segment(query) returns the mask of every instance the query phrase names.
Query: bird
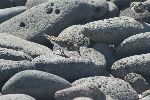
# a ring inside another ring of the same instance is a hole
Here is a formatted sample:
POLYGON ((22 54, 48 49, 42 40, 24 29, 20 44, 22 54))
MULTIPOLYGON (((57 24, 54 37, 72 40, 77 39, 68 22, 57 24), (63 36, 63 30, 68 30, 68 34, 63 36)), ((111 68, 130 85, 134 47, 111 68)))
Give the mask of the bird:
POLYGON ((145 11, 146 10, 147 10, 146 4, 145 6, 142 2, 133 2, 133 4, 132 2, 130 6, 133 11, 137 13, 144 13, 145 11))
POLYGON ((64 51, 77 51, 79 54, 80 56, 80 49, 79 51, 80 47, 78 45, 73 43, 70 39, 66 39, 59 37, 52 36, 45 34, 43 35, 55 46, 59 47, 61 55, 60 53, 60 56, 67 57, 68 59, 68 57, 65 53, 64 51))

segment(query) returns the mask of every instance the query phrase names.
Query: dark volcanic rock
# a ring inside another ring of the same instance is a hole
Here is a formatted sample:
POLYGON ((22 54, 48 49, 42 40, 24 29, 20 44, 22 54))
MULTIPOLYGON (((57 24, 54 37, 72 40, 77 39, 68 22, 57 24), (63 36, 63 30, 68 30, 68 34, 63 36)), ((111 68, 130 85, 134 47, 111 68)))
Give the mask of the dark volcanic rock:
POLYGON ((131 2, 131 0, 109 0, 111 1, 117 5, 120 9, 122 9, 126 7, 129 7, 131 2))
POLYGON ((25 6, 25 4, 27 0, 0 0, 0 9, 9 8, 10 7, 21 6, 25 6))
POLYGON ((62 89, 70 87, 72 85, 69 82, 62 78, 52 74, 40 71, 32 70, 25 70, 27 71, 23 71, 16 74, 8 80, 5 84, 2 89, 2 93, 4 94, 8 94, 19 93, 27 94, 34 97, 39 100, 52 100, 54 97, 55 92, 62 89))
POLYGON ((5 48, 11 49, 19 51, 21 51, 28 54, 32 57, 33 57, 33 58, 43 54, 52 53, 51 49, 48 48, 42 45, 36 43, 30 42, 14 36, 9 34, 4 33, 0 33, 0 47, 5 48))
POLYGON ((0 46, 0 59, 10 60, 17 61, 23 60, 27 60, 31 61, 33 58, 29 55, 28 54, 23 52, 10 49, 5 48, 1 48, 0 46))
POLYGON ((10 78, 15 74, 21 71, 26 70, 30 70, 34 69, 33 63, 32 65, 31 62, 27 61, 16 61, 8 60, 0 59, 0 86, 1 88, 3 84, 10 78))
POLYGON ((146 32, 146 33, 137 34, 130 37, 126 39, 117 47, 116 54, 117 57, 120 58, 131 56, 141 54, 149 53, 150 51, 150 43, 149 45, 150 39, 150 32, 146 32))
POLYGON ((37 5, 50 1, 51 0, 27 0, 26 5, 27 8, 29 9, 37 5))
POLYGON ((86 84, 88 83, 84 84, 83 84, 75 86, 61 90, 56 92, 55 95, 55 99, 58 100, 72 100, 77 97, 89 97, 93 99, 94 100, 105 100, 106 98, 105 94, 101 91, 99 90, 101 89, 99 89, 95 86, 91 84, 86 84))
POLYGON ((89 82, 93 84, 94 85, 95 85, 105 93, 105 95, 110 95, 113 99, 118 100, 136 100, 138 99, 138 95, 134 89, 130 86, 130 84, 120 79, 116 78, 108 77, 100 76, 97 76, 93 77, 84 78, 77 80, 71 84, 74 86, 78 86, 77 85, 85 83, 89 83, 89 82))
POLYGON ((99 18, 103 16, 107 13, 108 9, 108 4, 106 0, 98 0, 94 1, 90 0, 54 0, 36 6, 32 8, 13 18, 1 24, 0 25, 0 32, 5 32, 11 34, 12 34, 21 38, 39 43, 43 44, 46 43, 46 39, 43 34, 44 33, 48 34, 49 35, 53 35, 58 36, 61 31, 70 26, 76 24, 84 23, 92 21, 95 19, 99 18))
POLYGON ((133 35, 138 34, 145 32, 146 32, 150 31, 150 25, 146 23, 137 21, 138 20, 133 20, 135 19, 130 17, 124 16, 120 17, 117 17, 101 20, 88 23, 84 25, 77 25, 69 27, 64 30, 60 33, 58 37, 60 38, 67 39, 65 40, 69 39, 73 41, 73 43, 81 45, 82 43, 82 45, 86 44, 84 43, 89 44, 87 41, 90 39, 91 40, 98 41, 104 43, 115 45, 119 45, 123 40, 133 35), (76 37, 78 37, 81 39, 76 39, 76 37))
POLYGON ((118 7, 112 2, 108 2, 109 6, 109 10, 105 16, 104 15, 104 19, 107 18, 109 18, 118 17, 120 13, 118 7))
POLYGON ((111 69, 112 69, 111 71, 114 76, 117 77, 123 78, 125 76, 129 73, 137 73, 143 75, 149 75, 150 73, 150 66, 149 68, 150 60, 150 53, 147 54, 137 55, 124 58, 117 61, 113 64, 111 69))
POLYGON ((150 10, 150 0, 146 0, 144 3, 146 6, 149 12, 150 10))
POLYGON ((140 14, 142 13, 137 13, 131 10, 130 6, 129 8, 127 8, 123 10, 120 12, 120 16, 125 16, 132 17, 136 19, 140 19, 140 21, 143 21, 150 24, 150 13, 147 9, 144 13, 140 14))
POLYGON ((94 49, 99 52, 103 54, 105 56, 107 68, 110 70, 110 69, 112 65, 116 60, 116 55, 115 57, 114 50, 110 47, 109 46, 109 45, 102 43, 98 43, 94 45, 93 49, 94 49))
POLYGON ((131 85, 134 90, 136 90, 137 93, 140 94, 145 91, 149 89, 150 88, 150 84, 146 82, 146 81, 141 75, 134 73, 130 73, 126 75, 124 79, 126 81, 131 85))
POLYGON ((3 9, 0 9, 0 23, 1 23, 8 20, 9 19, 25 11, 26 9, 26 7, 24 6, 18 6, 20 7, 15 7, 3 9))
POLYGON ((106 61, 103 55, 100 53, 94 50, 95 49, 87 48, 84 47, 79 50, 81 50, 80 54, 82 55, 80 56, 75 56, 67 57, 67 58, 56 55, 43 55, 36 58, 32 60, 32 63, 34 63, 37 70, 39 70, 47 72, 52 73, 59 76, 69 80, 73 80, 78 79, 84 77, 99 75, 104 75, 105 73, 106 65, 106 61))
POLYGON ((0 100, 37 100, 32 97, 25 94, 7 94, 9 95, 4 95, 0 96, 0 100))

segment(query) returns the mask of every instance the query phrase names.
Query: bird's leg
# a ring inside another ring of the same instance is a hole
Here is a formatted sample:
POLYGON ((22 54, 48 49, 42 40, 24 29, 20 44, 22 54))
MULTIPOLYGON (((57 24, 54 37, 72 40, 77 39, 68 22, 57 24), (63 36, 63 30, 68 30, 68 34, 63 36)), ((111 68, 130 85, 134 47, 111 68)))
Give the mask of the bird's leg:
POLYGON ((60 54, 61 52, 60 56, 64 57, 69 58, 64 52, 64 51, 60 46, 59 50, 60 48, 60 54))
POLYGON ((79 46, 76 44, 74 44, 75 51, 77 51, 79 55, 80 57, 81 55, 80 50, 80 46, 79 46))

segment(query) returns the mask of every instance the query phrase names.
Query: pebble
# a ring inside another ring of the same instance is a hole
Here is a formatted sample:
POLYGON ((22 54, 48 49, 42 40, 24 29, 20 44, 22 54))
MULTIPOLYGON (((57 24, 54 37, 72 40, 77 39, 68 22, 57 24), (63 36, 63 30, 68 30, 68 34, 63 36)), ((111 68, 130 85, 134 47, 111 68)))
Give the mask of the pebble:
POLYGON ((69 82, 62 78, 52 74, 40 71, 34 70, 25 70, 27 71, 22 71, 16 74, 7 81, 4 85, 2 89, 2 93, 5 94, 17 94, 15 93, 25 94, 29 95, 39 100, 50 100, 54 99, 54 95, 56 91, 66 88, 70 87, 72 85, 69 82))

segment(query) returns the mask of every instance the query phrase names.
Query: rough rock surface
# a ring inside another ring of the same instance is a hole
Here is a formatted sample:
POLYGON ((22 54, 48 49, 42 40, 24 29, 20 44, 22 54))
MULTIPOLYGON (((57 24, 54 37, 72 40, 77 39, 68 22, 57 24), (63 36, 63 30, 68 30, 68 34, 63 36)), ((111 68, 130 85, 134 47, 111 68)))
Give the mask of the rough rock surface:
POLYGON ((103 75, 105 74, 106 62, 106 61, 103 55, 100 53, 94 50, 94 49, 82 47, 80 50, 81 50, 80 55, 82 56, 73 56, 65 58, 65 57, 53 55, 43 55, 36 58, 32 60, 32 64, 33 62, 37 70, 39 70, 55 74, 66 79, 71 80, 79 79, 79 78, 98 75, 103 75))
POLYGON ((26 9, 26 7, 24 6, 18 6, 20 7, 15 7, 3 9, 0 9, 0 23, 1 23, 8 20, 9 19, 25 11, 26 9))
POLYGON ((30 70, 34 69, 33 63, 32 65, 31 62, 27 61, 16 61, 8 60, 0 59, 0 87, 2 87, 5 82, 15 74, 21 71, 26 70, 30 70))
POLYGON ((9 95, 4 95, 0 96, 0 100, 37 100, 32 97, 25 94, 7 94, 9 95))
POLYGON ((87 84, 83 84, 75 86, 61 90, 56 92, 55 95, 55 99, 58 100, 72 100, 73 98, 80 97, 88 97, 93 99, 94 100, 105 100, 106 98, 105 94, 96 87, 95 85, 86 83, 87 84))
POLYGON ((127 8, 123 10, 120 12, 120 16, 125 16, 132 17, 136 19, 140 19, 140 21, 143 21, 150 24, 150 13, 147 9, 144 13, 140 14, 142 13, 138 13, 134 12, 130 7, 128 8, 127 8))
POLYGON ((131 86, 130 84, 120 79, 116 78, 108 77, 100 76, 97 76, 93 77, 84 78, 77 80, 71 84, 74 86, 78 86, 77 85, 85 83, 90 82, 93 84, 94 84, 106 94, 104 95, 109 95, 116 100, 137 100, 138 96, 136 92, 131 86))
POLYGON ((104 19, 107 18, 109 18, 118 17, 120 12, 119 11, 118 7, 112 2, 108 2, 109 6, 109 10, 105 16, 104 15, 104 19))
POLYGON ((10 7, 21 6, 25 6, 26 0, 1 0, 0 3, 0 9, 9 8, 10 7))
POLYGON ((92 98, 84 97, 78 97, 76 98, 72 99, 74 100, 94 100, 92 98))
POLYGON ((89 22, 95 19, 99 18, 103 16, 107 13, 108 9, 108 4, 106 0, 98 0, 94 1, 90 0, 54 0, 35 6, 19 15, 14 17, 11 19, 1 24, 0 25, 0 32, 5 32, 11 34, 12 34, 21 38, 39 43, 44 44, 46 44, 46 39, 43 34, 44 33, 57 36, 62 30, 72 25, 78 24, 81 23, 89 22))
POLYGON ((124 80, 130 84, 134 90, 136 90, 137 93, 140 94, 149 89, 150 88, 150 84, 146 82, 146 81, 141 75, 134 73, 131 73, 127 74, 124 78, 124 80))
POLYGON ((143 98, 150 95, 150 90, 146 90, 148 91, 144 91, 141 95, 142 99, 143 98))
POLYGON ((10 60, 17 61, 23 60, 27 60, 31 61, 33 58, 29 55, 26 53, 20 51, 12 50, 14 49, 1 48, 0 46, 0 59, 10 60))
POLYGON ((114 53, 115 51, 110 47, 109 46, 109 45, 102 43, 97 43, 93 46, 93 50, 94 49, 99 52, 103 54, 105 56, 107 68, 110 70, 110 68, 115 61, 116 61, 116 57, 114 53))
POLYGON ((27 94, 39 100, 49 100, 54 99, 54 95, 56 91, 66 88, 70 87, 72 85, 69 82, 62 78, 52 74, 40 71, 34 70, 25 70, 27 71, 23 71, 16 74, 8 80, 5 84, 2 89, 2 93, 5 94, 9 94, 18 93, 27 94))
POLYGON ((9 34, 4 33, 0 33, 0 47, 5 48, 11 49, 19 51, 21 51, 28 54, 32 57, 33 57, 33 58, 43 54, 51 53, 52 52, 51 49, 48 48, 42 45, 36 43, 30 42, 14 36, 9 34))
POLYGON ((141 54, 149 53, 150 51, 150 43, 149 45, 150 39, 150 32, 145 32, 147 33, 143 33, 135 35, 134 35, 126 39, 117 47, 116 54, 117 57, 120 58, 131 56, 141 54))
POLYGON ((125 39, 133 35, 143 33, 141 32, 146 32, 150 31, 150 25, 143 22, 139 22, 130 17, 124 16, 120 17, 117 17, 101 20, 88 23, 84 25, 80 25, 72 26, 67 28, 59 34, 59 38, 69 39, 73 41, 74 43, 79 44, 79 43, 84 45, 83 43, 87 43, 87 41, 88 39, 101 42, 110 44, 114 45, 118 45, 125 39), (80 40, 76 39, 76 37, 81 37, 78 39, 80 40), (77 40, 75 41, 74 41, 75 39, 77 40), (82 39, 82 42, 81 41, 82 39))
POLYGON ((131 0, 108 0, 111 1, 117 5, 120 9, 122 9, 126 7, 129 7, 131 2, 131 0))
POLYGON ((146 0, 144 3, 147 7, 147 8, 150 12, 150 0, 146 0))
MULTIPOLYGON (((26 2, 26 6, 29 9, 37 5, 50 1, 50 0, 27 0, 27 2, 26 2)), ((51 0, 51 1, 53 1, 51 0)))
POLYGON ((140 99, 141 100, 150 100, 150 95, 149 95, 145 97, 140 99))
POLYGON ((122 78, 128 74, 129 73, 137 73, 143 75, 149 75, 150 73, 149 69, 150 71, 149 63, 150 65, 150 55, 149 53, 147 54, 137 55, 124 58, 117 61, 113 64, 111 70, 112 74, 116 77, 122 78))

